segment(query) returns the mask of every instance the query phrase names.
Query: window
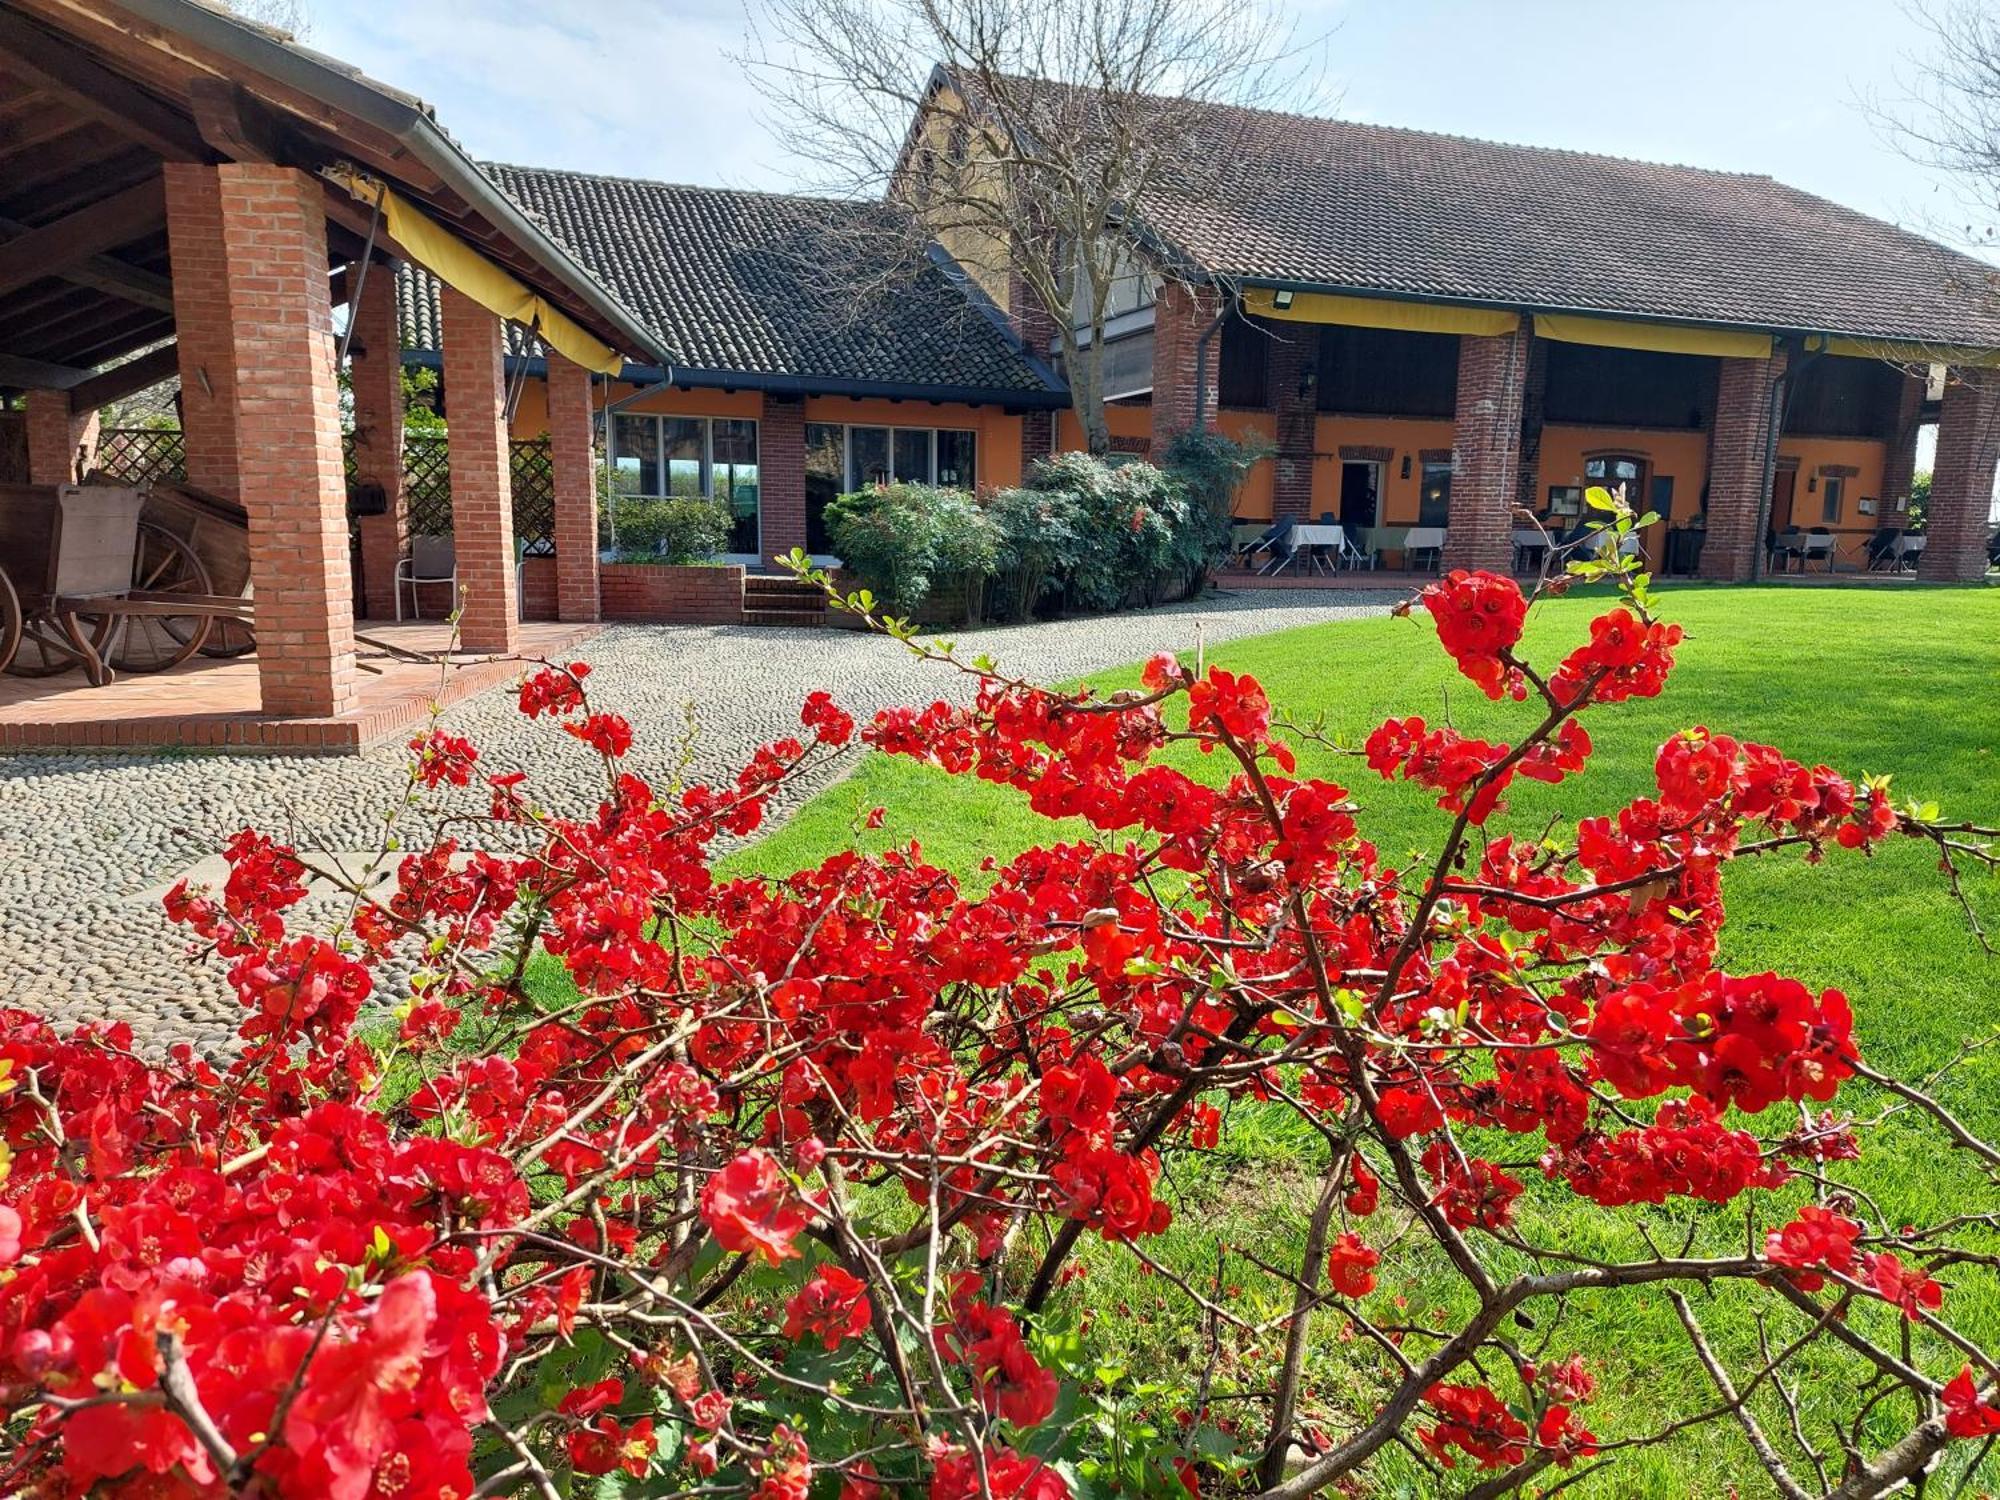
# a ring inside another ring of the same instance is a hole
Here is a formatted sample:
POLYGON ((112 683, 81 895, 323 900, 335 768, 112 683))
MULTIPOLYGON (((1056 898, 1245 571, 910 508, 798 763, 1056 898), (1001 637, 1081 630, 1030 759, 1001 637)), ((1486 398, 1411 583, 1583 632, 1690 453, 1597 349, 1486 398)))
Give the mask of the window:
POLYGON ((820 556, 830 555, 832 550, 825 523, 826 506, 845 489, 845 428, 837 424, 808 423, 806 429, 805 482, 806 486, 807 548, 810 553, 820 556))
POLYGON ((1422 468, 1420 500, 1419 526, 1427 528, 1448 527, 1450 523, 1450 493, 1452 474, 1452 464, 1425 462, 1422 468))
POLYGON ((1648 499, 1644 483, 1646 464, 1644 460, 1636 457, 1609 456, 1588 458, 1584 467, 1587 486, 1604 489, 1622 497, 1635 513, 1645 511, 1648 499))
POLYGON ((619 414, 613 418, 611 463, 638 498, 711 497, 725 505, 732 518, 730 553, 750 557, 760 556, 759 506, 758 425, 755 420, 619 414))
POLYGON ((1822 509, 1822 522, 1837 523, 1841 520, 1844 495, 1844 478, 1828 476, 1821 479, 1822 509))
MULTIPOLYGON (((848 492, 889 482, 929 484, 968 489, 976 487, 976 433, 968 430, 855 426, 845 428, 847 447, 846 471, 848 492)), ((837 426, 813 424, 825 433, 836 434, 844 430, 837 426)))

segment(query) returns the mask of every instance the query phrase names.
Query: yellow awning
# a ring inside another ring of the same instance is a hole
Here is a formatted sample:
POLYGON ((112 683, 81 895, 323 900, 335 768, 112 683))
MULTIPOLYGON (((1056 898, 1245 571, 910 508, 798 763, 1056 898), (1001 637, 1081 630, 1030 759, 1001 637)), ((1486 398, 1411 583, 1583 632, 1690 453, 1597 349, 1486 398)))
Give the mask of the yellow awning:
POLYGON ((2000 350, 1906 341, 1866 339, 1836 335, 1812 335, 1806 339, 1806 348, 1838 356, 1873 359, 1908 364, 1944 364, 1983 367, 2000 367, 2000 350))
POLYGON ((1419 332, 1492 336, 1514 332, 1520 325, 1519 314, 1504 310, 1304 292, 1292 293, 1289 307, 1277 306, 1278 292, 1257 287, 1243 292, 1244 311, 1272 319, 1419 332))
POLYGON ((372 209, 379 201, 387 233, 408 255, 445 283, 497 315, 532 329, 547 345, 586 369, 614 376, 623 369, 623 357, 545 299, 383 184, 345 166, 328 167, 327 174, 372 209))
POLYGON ((1773 340, 1769 334, 1672 324, 1644 322, 1566 314, 1535 314, 1535 331, 1540 337, 1557 341, 1645 351, 1744 358, 1767 359, 1772 356, 1773 340))

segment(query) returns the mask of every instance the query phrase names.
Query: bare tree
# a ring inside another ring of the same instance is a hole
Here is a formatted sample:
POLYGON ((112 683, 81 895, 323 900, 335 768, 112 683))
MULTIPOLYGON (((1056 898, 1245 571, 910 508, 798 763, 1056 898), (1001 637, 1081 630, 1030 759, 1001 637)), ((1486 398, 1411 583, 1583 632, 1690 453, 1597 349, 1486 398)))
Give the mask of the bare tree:
POLYGON ((994 300, 1008 309, 1042 354, 1052 340, 1067 373, 1077 414, 1092 452, 1108 451, 1103 354, 1108 317, 1143 301, 1163 281, 1197 282, 1201 272, 1147 224, 1147 206, 1161 201, 1208 202, 1247 171, 1239 145, 1267 123, 1259 107, 1310 107, 1314 93, 1289 21, 1262 0, 754 0, 746 60, 771 103, 774 129, 801 175, 822 191, 885 196, 908 211, 865 221, 874 233, 901 237, 895 256, 857 256, 863 263, 921 264, 935 242, 994 300))

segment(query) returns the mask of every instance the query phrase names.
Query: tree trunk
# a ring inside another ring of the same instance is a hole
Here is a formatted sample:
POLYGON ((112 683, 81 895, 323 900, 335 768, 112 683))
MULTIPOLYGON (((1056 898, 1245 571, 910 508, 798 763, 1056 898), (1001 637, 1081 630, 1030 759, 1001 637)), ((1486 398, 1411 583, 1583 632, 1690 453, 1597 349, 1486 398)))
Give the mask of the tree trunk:
POLYGON ((1079 346, 1073 338, 1064 340, 1071 346, 1066 352, 1066 363, 1069 371, 1073 408, 1083 432, 1088 452, 1094 457, 1103 458, 1111 452, 1111 440, 1104 402, 1102 337, 1099 333, 1088 346, 1079 346))

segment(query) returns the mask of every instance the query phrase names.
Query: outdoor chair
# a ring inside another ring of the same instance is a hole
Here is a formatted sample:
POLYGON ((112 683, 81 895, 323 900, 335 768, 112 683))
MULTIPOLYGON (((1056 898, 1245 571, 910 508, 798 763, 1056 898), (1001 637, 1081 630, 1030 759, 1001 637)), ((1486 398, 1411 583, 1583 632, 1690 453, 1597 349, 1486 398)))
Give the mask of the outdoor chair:
POLYGON ((1815 530, 1806 534, 1800 554, 1800 572, 1807 571, 1815 558, 1823 563, 1826 571, 1831 572, 1834 564, 1835 538, 1829 531, 1815 530))
POLYGON ((1356 538, 1355 528, 1341 525, 1339 539, 1333 547, 1336 568, 1365 569, 1370 561, 1356 538))
POLYGON ((1257 548, 1269 552, 1269 561, 1258 571, 1269 577, 1281 571, 1293 561, 1297 550, 1292 534, 1296 523, 1294 518, 1288 517, 1273 524, 1259 541, 1257 548))
POLYGON ((1550 544, 1550 538, 1546 532, 1537 527, 1519 527, 1512 530, 1513 564, 1515 573, 1525 573, 1534 567, 1538 567, 1550 544))
POLYGON ((1927 545, 1927 534, 1907 534, 1902 538, 1898 549, 1896 567, 1899 572, 1906 568, 1915 569, 1927 545))
POLYGON ((1780 572, 1789 571, 1792 560, 1797 559, 1803 569, 1805 534, 1796 528, 1770 535, 1767 543, 1769 552, 1768 563, 1770 570, 1780 572))
POLYGON ((1904 533, 1900 527, 1882 526, 1870 537, 1865 547, 1865 566, 1867 571, 1884 571, 1896 567, 1900 556, 1900 543, 1904 533))
POLYGON ((1448 536, 1447 528, 1419 527, 1410 529, 1405 539, 1406 565, 1412 572, 1424 567, 1426 558, 1432 571, 1441 571, 1442 555, 1448 536))
POLYGON ((419 536, 412 537, 410 554, 398 562, 395 573, 395 619, 402 622, 403 588, 408 585, 411 602, 411 618, 421 620, 420 587, 424 585, 449 585, 454 604, 457 596, 457 572, 454 537, 450 536, 419 536))

